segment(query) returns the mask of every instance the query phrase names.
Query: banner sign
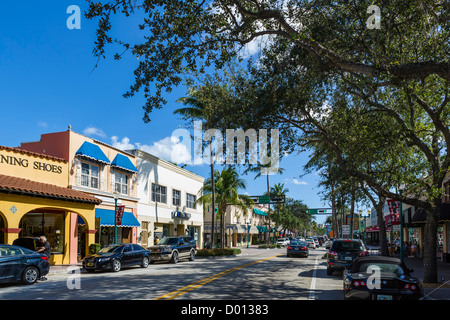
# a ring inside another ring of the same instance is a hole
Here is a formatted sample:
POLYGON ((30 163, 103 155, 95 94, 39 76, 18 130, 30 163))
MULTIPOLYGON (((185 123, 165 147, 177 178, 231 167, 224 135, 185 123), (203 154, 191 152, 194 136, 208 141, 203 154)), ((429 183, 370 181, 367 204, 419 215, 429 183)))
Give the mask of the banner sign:
POLYGON ((395 200, 389 199, 387 201, 389 209, 389 216, 388 214, 385 218, 385 225, 388 227, 392 225, 396 225, 400 224, 399 213, 399 202, 395 200))
POLYGON ((117 226, 121 226, 121 225, 123 214, 125 207, 124 205, 117 205, 116 210, 115 217, 117 226))

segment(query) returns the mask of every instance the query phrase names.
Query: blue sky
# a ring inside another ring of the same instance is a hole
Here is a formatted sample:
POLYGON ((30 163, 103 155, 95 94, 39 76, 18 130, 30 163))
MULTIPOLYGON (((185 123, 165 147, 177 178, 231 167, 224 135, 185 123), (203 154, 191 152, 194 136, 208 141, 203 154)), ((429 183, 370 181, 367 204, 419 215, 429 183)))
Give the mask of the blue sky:
MULTIPOLYGON (((115 61, 110 53, 106 60, 101 60, 97 68, 93 70, 97 60, 92 54, 96 27, 94 22, 81 17, 81 29, 69 30, 65 24, 70 15, 66 12, 69 5, 78 5, 82 11, 87 7, 84 0, 27 1, 4 1, 0 13, 0 104, 2 119, 0 130, 0 145, 14 147, 23 142, 39 140, 41 134, 67 130, 70 123, 72 130, 121 148, 140 147, 168 160, 167 155, 173 145, 170 140, 173 130, 186 127, 184 121, 174 116, 172 111, 182 106, 175 101, 186 94, 186 88, 180 87, 167 96, 168 104, 164 109, 151 112, 151 123, 143 123, 143 95, 139 94, 132 98, 126 99, 122 96, 133 82, 133 71, 138 62, 136 58, 126 57, 120 61, 115 61)), ((270 176, 270 183, 284 183, 289 190, 288 197, 301 200, 311 208, 328 207, 320 200, 317 174, 312 174, 301 177, 303 165, 308 161, 306 154, 296 155, 291 154, 282 160, 279 166, 285 169, 284 174, 270 176)), ((266 177, 255 180, 253 175, 243 176, 247 183, 247 194, 252 195, 262 194, 266 189, 266 177)), ((131 17, 126 21, 118 21, 113 30, 118 30, 127 37, 139 37, 131 17)), ((209 175, 209 165, 187 166, 186 168, 204 177, 209 175)), ((317 216, 317 222, 321 223, 325 216, 317 216)))

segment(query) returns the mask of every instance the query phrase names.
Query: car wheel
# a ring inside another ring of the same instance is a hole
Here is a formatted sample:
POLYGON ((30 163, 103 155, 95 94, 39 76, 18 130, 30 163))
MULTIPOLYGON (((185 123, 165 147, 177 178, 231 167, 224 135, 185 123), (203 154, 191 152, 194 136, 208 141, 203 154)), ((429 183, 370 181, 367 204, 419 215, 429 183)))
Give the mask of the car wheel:
POLYGON ((195 259, 195 252, 192 250, 191 250, 189 258, 189 261, 194 261, 195 259))
POLYGON ((39 276, 39 271, 36 267, 30 266, 24 270, 22 277, 22 280, 24 284, 29 285, 33 284, 38 280, 39 276))
POLYGON ((149 258, 147 257, 143 257, 141 265, 142 268, 147 268, 149 265, 149 258))
POLYGON ((171 263, 175 264, 178 263, 179 258, 178 257, 178 252, 176 251, 175 250, 172 254, 171 263))
POLYGON ((331 268, 327 268, 327 275, 332 275, 333 271, 331 268))
POLYGON ((122 267, 121 261, 117 259, 116 259, 112 261, 112 271, 117 272, 119 272, 121 269, 121 265, 122 267))

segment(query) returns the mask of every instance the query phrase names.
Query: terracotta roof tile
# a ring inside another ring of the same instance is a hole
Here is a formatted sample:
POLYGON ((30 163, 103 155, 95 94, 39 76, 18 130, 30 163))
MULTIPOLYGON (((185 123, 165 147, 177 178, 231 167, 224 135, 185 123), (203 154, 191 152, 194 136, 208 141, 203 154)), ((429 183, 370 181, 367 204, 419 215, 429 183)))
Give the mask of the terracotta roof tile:
POLYGON ((54 199, 96 204, 100 204, 102 201, 95 197, 86 193, 68 188, 60 187, 55 185, 37 182, 26 179, 3 175, 0 174, 0 192, 5 193, 12 193, 28 195, 54 199))

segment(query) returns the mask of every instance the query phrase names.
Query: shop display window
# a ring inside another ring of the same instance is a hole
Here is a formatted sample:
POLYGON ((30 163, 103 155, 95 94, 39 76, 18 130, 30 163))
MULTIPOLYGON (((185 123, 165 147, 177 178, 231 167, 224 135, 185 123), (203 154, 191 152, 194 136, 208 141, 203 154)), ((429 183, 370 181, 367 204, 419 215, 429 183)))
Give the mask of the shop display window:
POLYGON ((50 213, 34 212, 32 213, 27 213, 21 220, 19 227, 22 229, 19 235, 21 237, 37 237, 44 235, 50 244, 52 254, 62 254, 64 251, 64 228, 65 224, 64 221, 65 217, 64 213, 50 213))

